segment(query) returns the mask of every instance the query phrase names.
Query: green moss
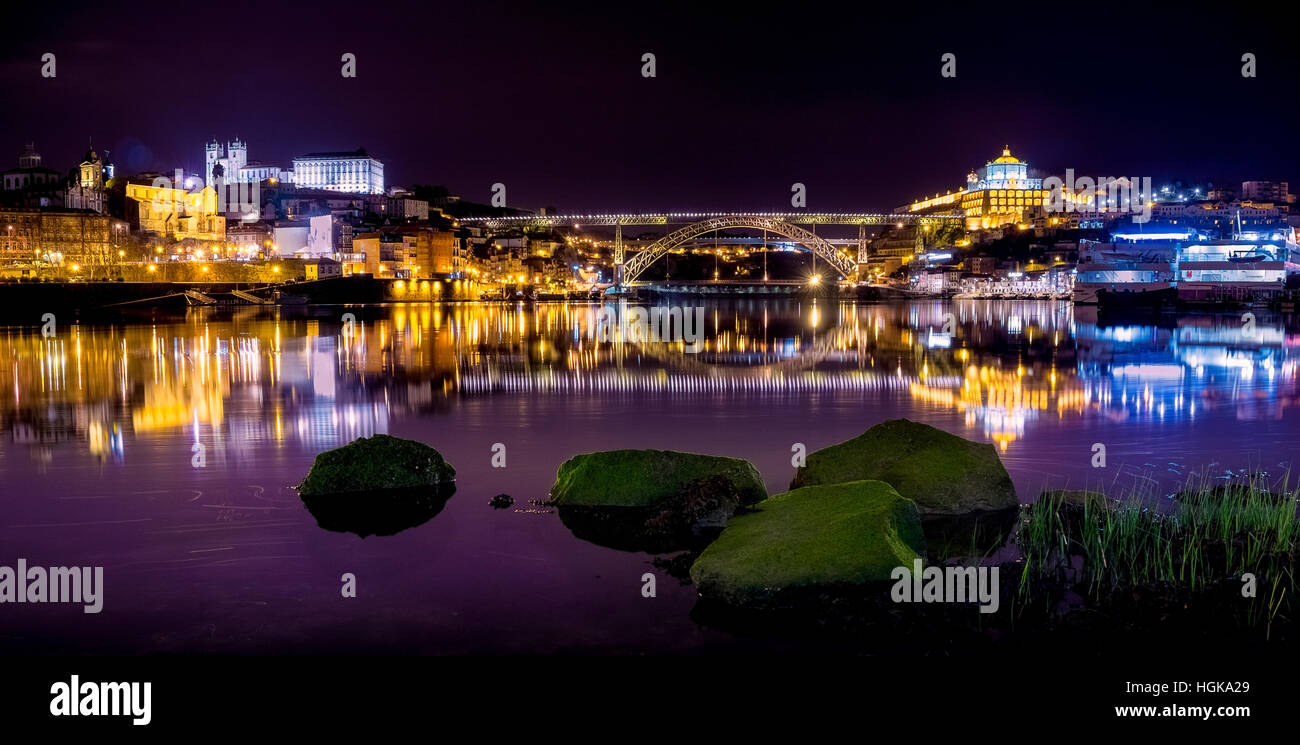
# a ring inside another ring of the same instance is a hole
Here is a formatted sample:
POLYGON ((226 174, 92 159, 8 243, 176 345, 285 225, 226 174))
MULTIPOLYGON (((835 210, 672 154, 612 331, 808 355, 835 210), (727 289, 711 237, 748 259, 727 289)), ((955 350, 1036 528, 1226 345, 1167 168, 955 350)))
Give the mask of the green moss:
POLYGON ((973 442, 924 424, 898 419, 877 424, 858 437, 807 455, 806 467, 798 470, 790 488, 872 479, 888 482, 902 495, 915 501, 923 514, 962 514, 975 511, 1006 509, 1018 505, 1013 483, 991 444, 973 442))
POLYGON ((766 497, 766 490, 760 475, 752 464, 742 459, 660 450, 614 450, 578 455, 561 464, 550 493, 553 502, 558 506, 611 507, 649 507, 680 494, 693 482, 706 477, 725 477, 736 487, 740 504, 751 504, 766 497))
POLYGON ((764 605, 787 591, 855 585, 890 580, 890 574, 897 566, 909 566, 926 551, 917 505, 883 482, 868 480, 831 485, 805 487, 771 497, 755 506, 753 511, 735 516, 715 542, 706 547, 689 572, 702 597, 721 600, 734 605, 764 605))
POLYGON ((300 495, 309 496, 437 486, 451 484, 455 479, 455 469, 446 462, 438 451, 420 442, 379 434, 369 438, 360 438, 342 447, 318 454, 308 474, 298 488, 300 495))

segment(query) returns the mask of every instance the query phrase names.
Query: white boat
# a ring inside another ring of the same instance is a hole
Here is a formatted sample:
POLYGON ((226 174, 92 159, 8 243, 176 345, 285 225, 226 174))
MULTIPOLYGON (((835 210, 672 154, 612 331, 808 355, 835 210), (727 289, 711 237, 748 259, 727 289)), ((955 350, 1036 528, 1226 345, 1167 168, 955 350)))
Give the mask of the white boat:
POLYGON ((1237 232, 1232 239, 1202 241, 1185 245, 1178 252, 1176 264, 1179 300, 1185 302, 1264 302, 1274 299, 1286 289, 1287 278, 1300 273, 1300 248, 1296 244, 1294 228, 1287 226, 1256 232, 1237 232))
POLYGON ((1092 243, 1080 247, 1080 258, 1073 288, 1073 301, 1080 304, 1163 305, 1176 299, 1176 276, 1174 262, 1178 240, 1188 238, 1187 234, 1152 234, 1149 236, 1117 236, 1120 240, 1115 243, 1092 243))

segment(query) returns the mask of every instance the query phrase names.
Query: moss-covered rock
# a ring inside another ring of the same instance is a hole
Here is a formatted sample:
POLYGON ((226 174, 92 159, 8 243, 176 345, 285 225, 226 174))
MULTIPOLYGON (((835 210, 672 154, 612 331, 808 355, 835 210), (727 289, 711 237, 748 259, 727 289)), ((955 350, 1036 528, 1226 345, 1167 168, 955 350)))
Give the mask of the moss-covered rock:
POLYGON ((923 514, 956 515, 979 511, 1015 508, 1018 504, 1013 483, 991 444, 973 442, 921 423, 898 419, 879 423, 857 438, 808 454, 806 466, 797 470, 790 488, 872 479, 888 482, 902 495, 915 501, 923 514))
POLYGON ((562 463, 550 492, 552 501, 559 506, 615 507, 649 507, 679 494, 692 482, 705 477, 718 476, 734 484, 740 504, 752 504, 768 496, 761 476, 752 464, 742 459, 662 450, 616 450, 577 455, 562 463))
POLYGON ((763 499, 767 494, 760 476, 752 464, 740 459, 656 450, 618 450, 579 455, 562 464, 550 495, 563 523, 580 539, 622 550, 662 553, 702 547, 720 532, 737 509, 763 499))
POLYGON ((342 447, 318 454, 309 472, 297 489, 301 496, 309 496, 423 487, 437 487, 454 483, 456 470, 446 462, 438 451, 422 443, 382 434, 368 438, 360 438, 342 447))
POLYGON ((305 506, 323 529, 340 532, 351 532, 364 537, 371 535, 390 535, 426 522, 440 512, 455 490, 455 471, 436 450, 421 443, 381 434, 356 440, 340 448, 320 453, 298 490, 305 506))
POLYGON ((864 585, 889 582, 892 570, 925 556, 925 544, 916 504, 882 481, 864 480, 845 483, 804 487, 763 500, 750 511, 734 516, 720 536, 701 553, 689 573, 702 597, 738 606, 759 607, 780 602, 783 597, 815 591, 860 590, 864 585))

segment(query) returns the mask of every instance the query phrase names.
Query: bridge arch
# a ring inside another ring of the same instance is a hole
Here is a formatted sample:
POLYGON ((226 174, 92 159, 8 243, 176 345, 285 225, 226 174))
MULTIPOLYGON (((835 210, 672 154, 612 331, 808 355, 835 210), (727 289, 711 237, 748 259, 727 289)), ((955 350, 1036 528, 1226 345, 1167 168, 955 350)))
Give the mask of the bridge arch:
POLYGON ((673 231, 655 241, 624 264, 622 282, 632 282, 663 255, 686 242, 704 234, 730 228, 742 228, 761 229, 792 240, 822 258, 846 278, 853 276, 856 271, 856 262, 843 256, 828 241, 807 230, 778 218, 760 216, 731 215, 715 217, 688 225, 673 231))

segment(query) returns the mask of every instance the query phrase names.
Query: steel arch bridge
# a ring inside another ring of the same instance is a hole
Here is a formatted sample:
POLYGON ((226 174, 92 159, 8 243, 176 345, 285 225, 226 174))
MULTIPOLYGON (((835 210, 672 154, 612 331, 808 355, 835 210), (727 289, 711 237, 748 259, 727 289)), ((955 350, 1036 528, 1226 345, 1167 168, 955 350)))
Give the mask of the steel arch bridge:
POLYGON ((778 218, 752 215, 729 215, 711 218, 682 227, 667 234, 636 254, 624 264, 621 282, 632 282, 659 258, 680 245, 703 234, 731 228, 747 228, 764 230, 792 240, 806 248, 830 264, 844 277, 851 277, 856 271, 856 262, 840 253, 832 244, 812 232, 778 218))

